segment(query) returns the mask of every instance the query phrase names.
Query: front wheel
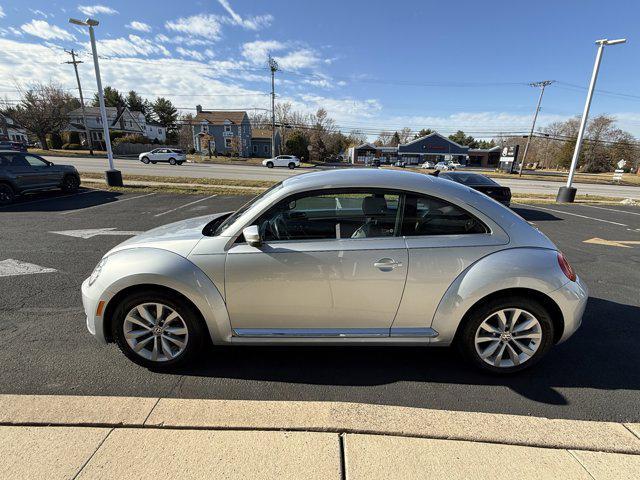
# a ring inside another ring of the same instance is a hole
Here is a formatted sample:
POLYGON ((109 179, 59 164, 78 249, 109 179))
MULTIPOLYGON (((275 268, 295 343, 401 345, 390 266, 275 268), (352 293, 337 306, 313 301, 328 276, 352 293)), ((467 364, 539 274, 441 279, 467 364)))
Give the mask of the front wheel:
POLYGON ((79 187, 80 183, 79 178, 74 175, 68 175, 63 178, 61 187, 63 192, 72 193, 77 191, 79 187))
POLYGON ((508 297, 487 302, 469 313, 457 344, 465 357, 477 367, 495 373, 509 373, 519 371, 534 365, 546 355, 554 343, 554 327, 550 315, 545 307, 535 300, 522 297, 508 297))
POLYGON ((151 163, 150 162, 149 158, 145 157, 144 157, 141 159, 142 163, 147 164, 151 163))
POLYGON ((273 168, 274 166, 273 162, 267 162, 266 166, 268 167, 266 168, 273 168))
POLYGON ((294 169, 296 165, 294 165, 296 164, 292 162, 288 164, 288 168, 290 169, 294 169))
POLYGON ((112 335, 121 351, 131 360, 140 365, 157 370, 168 370, 187 363, 198 353, 204 343, 205 332, 198 313, 192 305, 175 295, 168 294, 162 291, 147 290, 127 296, 116 308, 112 323, 112 335))

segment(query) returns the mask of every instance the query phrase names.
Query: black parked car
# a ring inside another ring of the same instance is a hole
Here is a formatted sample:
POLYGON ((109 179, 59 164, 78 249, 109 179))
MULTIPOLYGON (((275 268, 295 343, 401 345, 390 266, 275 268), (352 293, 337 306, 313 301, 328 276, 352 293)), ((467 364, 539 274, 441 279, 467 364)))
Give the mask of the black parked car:
POLYGON ((12 150, 25 152, 27 151, 27 147, 24 143, 20 142, 12 141, 0 141, 0 151, 5 150, 12 150))
POLYGON ((439 177, 447 179, 466 185, 487 195, 506 206, 510 206, 511 194, 510 188, 502 186, 490 178, 481 174, 464 172, 444 172, 440 172, 439 177))
POLYGON ((66 192, 75 192, 81 184, 79 174, 74 166, 66 165, 56 165, 36 155, 12 150, 0 150, 0 205, 10 204, 16 196, 24 193, 59 188, 66 192))

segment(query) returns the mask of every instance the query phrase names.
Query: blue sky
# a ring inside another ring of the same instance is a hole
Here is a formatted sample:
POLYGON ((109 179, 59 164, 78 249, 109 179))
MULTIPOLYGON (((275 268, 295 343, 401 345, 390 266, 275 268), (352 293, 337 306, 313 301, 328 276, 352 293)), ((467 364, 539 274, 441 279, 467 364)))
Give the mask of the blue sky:
POLYGON ((607 48, 591 113, 616 114, 622 127, 640 137, 640 45, 638 41, 640 2, 575 0, 529 2, 519 1, 332 1, 280 1, 212 0, 196 2, 139 1, 28 1, 0 0, 0 97, 17 98, 16 87, 35 81, 55 81, 72 90, 76 82, 63 49, 75 48, 86 63, 80 66, 83 85, 89 92, 96 87, 88 52, 86 31, 68 24, 67 18, 93 16, 102 23, 96 28, 104 83, 125 90, 134 88, 150 98, 162 93, 187 111, 198 103, 207 108, 268 108, 269 76, 265 67, 266 53, 271 52, 281 63, 277 86, 279 101, 289 101, 298 109, 311 111, 324 106, 344 130, 359 128, 369 133, 384 129, 432 127, 446 133, 460 128, 482 138, 497 132, 526 131, 538 93, 526 83, 546 79, 559 81, 546 91, 539 125, 581 113, 596 50, 595 39, 627 37, 629 44, 607 48))

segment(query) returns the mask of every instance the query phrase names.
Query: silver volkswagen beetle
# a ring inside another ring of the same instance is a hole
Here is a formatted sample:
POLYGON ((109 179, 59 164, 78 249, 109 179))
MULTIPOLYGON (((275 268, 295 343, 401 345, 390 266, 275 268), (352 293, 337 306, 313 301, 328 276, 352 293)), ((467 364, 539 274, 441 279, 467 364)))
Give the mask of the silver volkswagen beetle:
POLYGON ((555 344, 567 340, 579 327, 589 293, 563 255, 547 237, 516 214, 485 195, 460 184, 422 174, 384 170, 352 169, 299 175, 279 183, 234 212, 199 217, 159 227, 125 241, 107 253, 81 288, 89 331, 101 342, 115 342, 126 356, 143 366, 164 369, 188 362, 202 347, 226 344, 367 345, 393 345, 458 346, 465 357, 479 368, 500 373, 517 371, 537 363, 555 344))

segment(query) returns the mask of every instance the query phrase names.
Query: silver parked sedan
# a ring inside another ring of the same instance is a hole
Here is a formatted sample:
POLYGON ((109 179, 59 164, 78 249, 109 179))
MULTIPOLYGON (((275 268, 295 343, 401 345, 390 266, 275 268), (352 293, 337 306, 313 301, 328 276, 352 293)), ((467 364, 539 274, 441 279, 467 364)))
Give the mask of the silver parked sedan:
POLYGON ((564 257, 546 236, 496 201, 463 185, 418 173, 356 169, 298 175, 276 185, 235 212, 205 216, 163 226, 134 237, 109 251, 81 287, 89 331, 102 342, 115 341, 128 358, 146 367, 167 368, 186 362, 205 345, 237 344, 446 345, 455 344, 474 365, 493 372, 512 372, 535 364, 556 344, 569 338, 579 326, 589 293, 564 257))

